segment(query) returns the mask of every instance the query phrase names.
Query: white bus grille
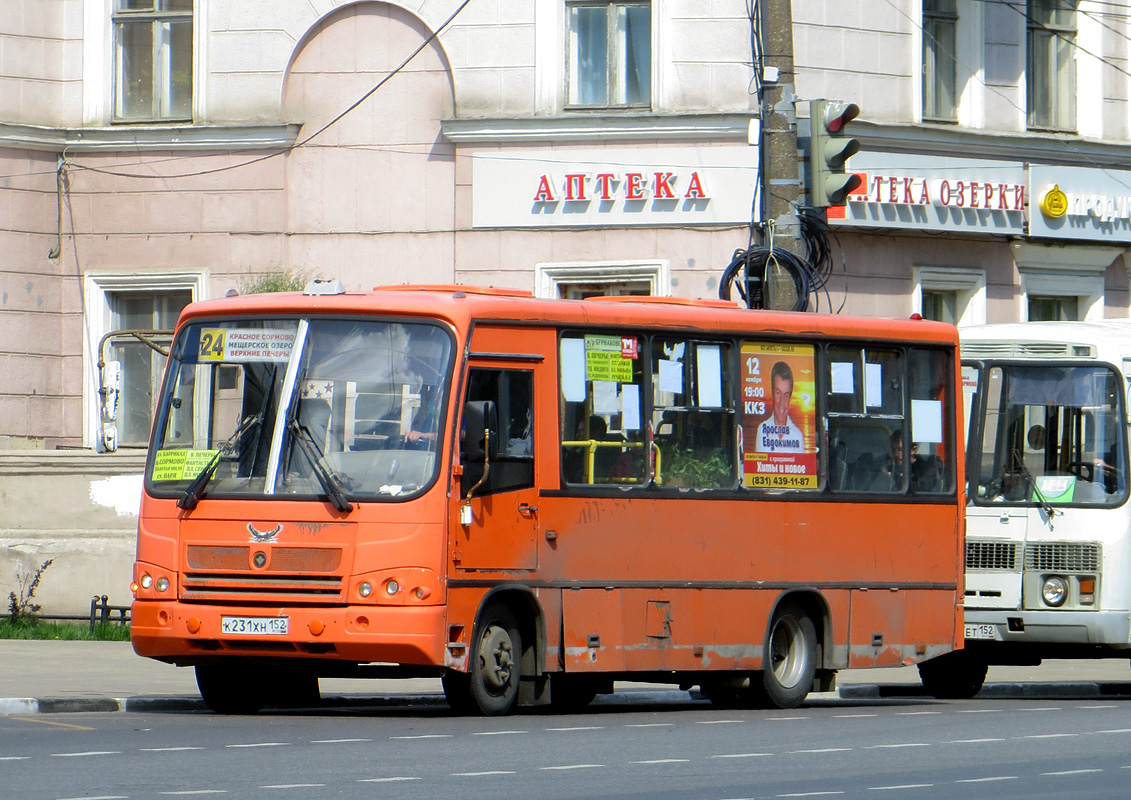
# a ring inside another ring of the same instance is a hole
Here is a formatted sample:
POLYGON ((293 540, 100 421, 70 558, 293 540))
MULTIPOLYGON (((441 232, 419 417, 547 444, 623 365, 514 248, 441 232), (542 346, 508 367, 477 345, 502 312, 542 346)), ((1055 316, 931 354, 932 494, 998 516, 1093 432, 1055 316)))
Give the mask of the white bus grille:
POLYGON ((1037 544, 1029 543, 1025 550, 1025 569, 1037 570, 1071 572, 1086 571, 1099 571, 1100 549, 1099 544, 1075 543, 1045 543, 1037 544))
POLYGON ((1017 568, 1017 544, 1010 542, 986 541, 968 541, 966 545, 966 569, 1013 570, 1017 568))

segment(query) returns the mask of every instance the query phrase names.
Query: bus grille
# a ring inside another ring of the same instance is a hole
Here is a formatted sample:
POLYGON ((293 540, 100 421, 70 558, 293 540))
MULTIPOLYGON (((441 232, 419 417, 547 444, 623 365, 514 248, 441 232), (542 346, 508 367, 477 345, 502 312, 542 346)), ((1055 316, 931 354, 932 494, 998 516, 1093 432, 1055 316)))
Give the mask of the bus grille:
POLYGON ((1017 561, 1016 555, 1017 545, 1011 542, 983 541, 968 541, 966 545, 966 569, 1015 570, 1017 561))
POLYGON ((1082 571, 1098 571, 1100 548, 1098 544, 1071 543, 1043 543, 1041 544, 1027 544, 1025 552, 1025 569, 1037 570, 1073 572, 1082 571))
POLYGON ((964 358, 1020 357, 1041 358, 1064 358, 1095 357, 1095 350, 1092 346, 1060 342, 1035 342, 1020 341, 1012 342, 968 341, 962 343, 961 350, 964 358))
POLYGON ((270 557, 262 568, 253 567, 251 547, 246 546, 189 545, 186 551, 186 570, 179 579, 181 600, 201 602, 231 601, 237 602, 330 602, 343 600, 344 577, 341 573, 342 552, 340 548, 284 547, 269 548, 270 557))

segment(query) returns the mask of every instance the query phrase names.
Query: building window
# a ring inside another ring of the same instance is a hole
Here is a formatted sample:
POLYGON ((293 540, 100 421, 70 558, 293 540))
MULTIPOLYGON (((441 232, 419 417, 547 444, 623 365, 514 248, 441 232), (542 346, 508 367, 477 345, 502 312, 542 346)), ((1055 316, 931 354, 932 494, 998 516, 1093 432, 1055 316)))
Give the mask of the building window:
POLYGON ((606 108, 613 107, 649 107, 651 102, 651 7, 649 2, 590 2, 572 2, 567 4, 567 42, 568 105, 578 107, 606 108))
POLYGON ((914 287, 912 297, 913 310, 925 318, 962 326, 986 323, 986 285, 984 272, 980 270, 938 267, 914 267, 913 272, 914 287))
POLYGON ((121 122, 191 120, 193 87, 193 0, 115 0, 113 18, 115 75, 114 120, 121 122))
POLYGON ((928 120, 952 122, 956 120, 956 30, 957 21, 956 0, 923 0, 923 35, 923 119, 928 120))
POLYGON ((542 263, 535 266, 535 296, 547 298, 583 299, 596 296, 626 295, 647 296, 669 296, 671 292, 670 268, 667 261, 649 262, 542 263))
POLYGON ((1028 300, 1028 321, 1074 321, 1079 319, 1079 299, 1074 296, 1037 296, 1029 295, 1028 300))
POLYGON ((1028 126, 1032 129, 1076 131, 1075 105, 1076 101, 1075 48, 1076 31, 1075 0, 1028 0, 1027 76, 1028 126))

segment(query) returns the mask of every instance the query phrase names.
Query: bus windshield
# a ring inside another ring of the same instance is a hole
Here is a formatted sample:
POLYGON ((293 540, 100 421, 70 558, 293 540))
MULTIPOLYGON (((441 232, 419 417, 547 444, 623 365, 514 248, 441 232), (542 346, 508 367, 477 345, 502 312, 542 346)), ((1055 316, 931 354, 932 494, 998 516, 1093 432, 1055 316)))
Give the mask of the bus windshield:
POLYGON ((975 503, 988 503, 1113 505, 1122 502, 1127 492, 1127 458, 1123 435, 1120 377, 1109 366, 993 365, 985 373, 986 400, 975 503))
POLYGON ((146 479, 153 494, 180 496, 180 507, 192 509, 201 496, 328 498, 341 512, 349 509, 349 500, 387 500, 408 498, 426 489, 435 479, 451 363, 451 335, 436 324, 364 320, 258 318, 187 324, 178 334, 171 351, 146 479))

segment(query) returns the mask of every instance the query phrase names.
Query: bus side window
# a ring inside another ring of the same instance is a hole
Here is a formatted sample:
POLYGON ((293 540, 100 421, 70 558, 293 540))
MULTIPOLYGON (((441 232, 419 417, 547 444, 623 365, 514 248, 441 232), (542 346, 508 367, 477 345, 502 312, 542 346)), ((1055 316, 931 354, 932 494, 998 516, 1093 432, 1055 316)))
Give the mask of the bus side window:
POLYGON ((651 379, 653 407, 652 423, 660 456, 657 483, 666 486, 702 488, 733 488, 737 482, 735 467, 735 419, 730 374, 731 344, 656 337, 652 342, 651 379))
POLYGON ((955 484, 954 431, 950 423, 952 398, 948 394, 948 377, 954 372, 950 354, 940 350, 930 350, 915 348, 909 354, 909 388, 911 412, 911 490, 918 493, 951 492, 955 484))
MULTIPOLYGON (((469 373, 468 386, 465 402, 480 401, 494 401, 498 415, 498 455, 490 464, 485 481, 474 490, 476 496, 519 489, 534 486, 533 432, 534 420, 533 397, 533 373, 522 370, 472 368, 469 373)), ((461 480, 461 492, 464 497, 483 475, 483 465, 470 463, 464 458, 461 436, 461 461, 464 470, 461 480)))
POLYGON ((564 335, 559 344, 561 423, 561 467, 563 484, 635 485, 647 483, 650 463, 649 446, 642 423, 643 337, 617 334, 575 334, 564 335))
POLYGON ((877 493, 903 493, 908 485, 904 459, 904 382, 902 357, 899 352, 845 347, 829 347, 827 363, 827 412, 829 485, 832 490, 877 493))

